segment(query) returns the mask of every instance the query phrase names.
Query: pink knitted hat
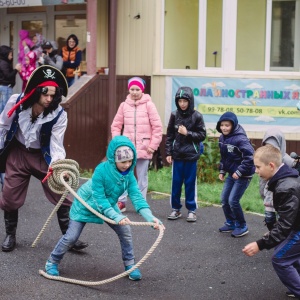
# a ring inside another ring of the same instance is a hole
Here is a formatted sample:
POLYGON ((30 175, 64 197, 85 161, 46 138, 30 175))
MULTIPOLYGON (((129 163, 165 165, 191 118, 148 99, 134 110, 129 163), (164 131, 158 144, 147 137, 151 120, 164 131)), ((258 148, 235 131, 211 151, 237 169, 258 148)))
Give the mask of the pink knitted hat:
POLYGON ((138 77, 134 77, 128 80, 128 88, 129 90, 131 86, 134 85, 138 86, 142 91, 143 93, 146 85, 146 84, 144 80, 142 78, 138 77))

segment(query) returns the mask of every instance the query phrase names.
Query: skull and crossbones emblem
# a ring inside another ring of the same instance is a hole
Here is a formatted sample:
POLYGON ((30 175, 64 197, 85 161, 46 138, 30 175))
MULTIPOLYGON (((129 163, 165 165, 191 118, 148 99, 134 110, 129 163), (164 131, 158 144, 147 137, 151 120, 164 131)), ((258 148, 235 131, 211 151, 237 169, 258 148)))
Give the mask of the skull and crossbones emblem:
POLYGON ((47 78, 55 79, 55 72, 53 71, 52 73, 51 69, 47 69, 45 72, 43 69, 43 73, 45 74, 44 78, 46 78, 49 79, 47 78))

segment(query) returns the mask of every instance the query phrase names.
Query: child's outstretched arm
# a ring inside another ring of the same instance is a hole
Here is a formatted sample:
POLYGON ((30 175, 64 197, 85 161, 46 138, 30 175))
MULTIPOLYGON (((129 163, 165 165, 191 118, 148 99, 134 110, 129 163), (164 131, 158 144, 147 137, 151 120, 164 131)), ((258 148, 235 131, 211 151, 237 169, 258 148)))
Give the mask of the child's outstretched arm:
POLYGON ((148 208, 143 208, 139 210, 139 212, 142 216, 147 222, 152 222, 156 224, 152 227, 155 229, 159 229, 159 225, 160 225, 165 229, 164 225, 162 223, 158 218, 154 217, 150 209, 148 208))
POLYGON ((250 243, 243 248, 243 250, 242 250, 245 255, 249 256, 253 256, 259 252, 259 248, 257 242, 253 242, 251 243, 250 243))

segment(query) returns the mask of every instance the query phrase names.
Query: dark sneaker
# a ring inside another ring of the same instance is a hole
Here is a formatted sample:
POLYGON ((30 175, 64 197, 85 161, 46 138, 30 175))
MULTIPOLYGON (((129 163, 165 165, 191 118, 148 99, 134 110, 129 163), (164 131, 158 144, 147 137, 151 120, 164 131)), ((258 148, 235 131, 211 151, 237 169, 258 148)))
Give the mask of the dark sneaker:
POLYGON ((248 228, 246 225, 242 227, 239 227, 235 228, 233 232, 232 231, 231 236, 236 238, 237 237, 241 237, 247 234, 248 234, 249 230, 248 232, 248 228))
POLYGON ((117 204, 121 212, 125 212, 126 210, 126 206, 125 202, 118 201, 118 203, 117 204))
POLYGON ((236 225, 232 224, 226 222, 223 224, 225 225, 220 228, 219 229, 220 232, 225 233, 231 232, 235 230, 235 226, 236 225))
MULTIPOLYGON (((138 268, 136 269, 132 272, 129 275, 129 279, 135 281, 141 280, 142 279, 142 275, 139 269, 138 268)), ((126 266, 125 269, 125 271, 127 271, 134 267, 134 265, 129 265, 131 266, 126 266)))
POLYGON ((175 210, 174 209, 168 217, 169 220, 174 220, 180 218, 182 215, 180 211, 175 210))
POLYGON ((286 292, 286 296, 292 298, 296 298, 296 297, 292 292, 288 291, 286 292))
POLYGON ((196 213, 192 211, 189 211, 188 214, 186 221, 189 222, 196 222, 197 217, 196 219, 196 213))

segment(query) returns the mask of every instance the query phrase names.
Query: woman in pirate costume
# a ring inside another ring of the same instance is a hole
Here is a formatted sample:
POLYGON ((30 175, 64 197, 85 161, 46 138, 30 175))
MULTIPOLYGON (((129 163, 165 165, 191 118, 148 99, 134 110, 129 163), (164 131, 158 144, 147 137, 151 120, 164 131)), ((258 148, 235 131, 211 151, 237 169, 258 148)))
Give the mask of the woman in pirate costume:
MULTIPOLYGON (((2 196, 0 199, 0 208, 4 210, 4 218, 6 233, 6 237, 2 245, 2 251, 8 252, 13 250, 16 245, 16 232, 18 220, 18 209, 24 204, 31 175, 41 180, 46 176, 49 166, 54 162, 61 159, 65 159, 66 153, 63 145, 64 135, 67 125, 67 114, 60 105, 63 96, 67 96, 68 88, 66 80, 62 73, 57 69, 51 66, 43 65, 34 71, 28 81, 24 94, 19 95, 15 94, 11 96, 0 116, 0 171, 5 173, 5 179, 2 196), (7 155, 6 163, 4 162, 7 155)), ((63 235, 68 228, 69 218, 69 212, 71 203, 70 199, 66 199, 57 212, 58 222, 63 235)), ((56 204, 59 200, 61 195, 54 193, 48 186, 47 182, 42 184, 45 195, 51 203, 56 204)), ((87 247, 87 244, 80 241, 72 249, 79 250, 87 247)))

